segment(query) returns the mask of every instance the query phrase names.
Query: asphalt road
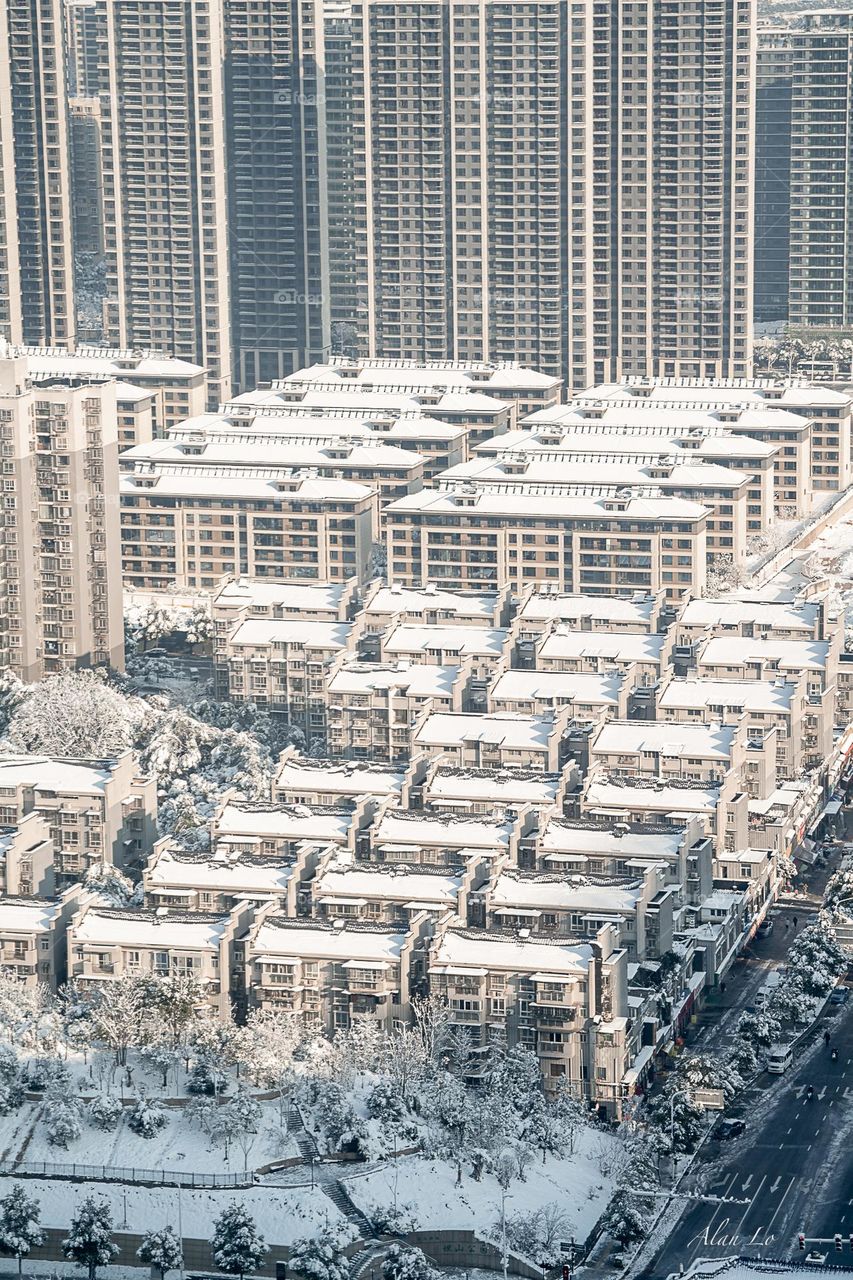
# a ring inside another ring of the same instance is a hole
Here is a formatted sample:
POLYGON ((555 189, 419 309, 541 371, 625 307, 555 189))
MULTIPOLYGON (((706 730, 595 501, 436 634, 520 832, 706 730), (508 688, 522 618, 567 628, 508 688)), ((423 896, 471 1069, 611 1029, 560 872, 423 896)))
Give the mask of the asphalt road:
POLYGON ((853 1126, 853 1003, 825 1021, 840 1056, 836 1063, 822 1043, 822 1023, 812 1044, 785 1077, 763 1076, 736 1109, 750 1125, 744 1136, 727 1144, 708 1142, 692 1176, 681 1185, 686 1196, 684 1212, 654 1262, 642 1275, 662 1280, 699 1258, 723 1257, 738 1254, 759 1258, 795 1257, 798 1253, 796 1234, 804 1230, 810 1249, 817 1238, 831 1241, 827 1247, 834 1255, 833 1233, 842 1232, 845 1248, 837 1260, 851 1263, 849 1235, 853 1230, 853 1151, 850 1140, 853 1126), (815 1097, 809 1102, 805 1088, 812 1083, 815 1097))

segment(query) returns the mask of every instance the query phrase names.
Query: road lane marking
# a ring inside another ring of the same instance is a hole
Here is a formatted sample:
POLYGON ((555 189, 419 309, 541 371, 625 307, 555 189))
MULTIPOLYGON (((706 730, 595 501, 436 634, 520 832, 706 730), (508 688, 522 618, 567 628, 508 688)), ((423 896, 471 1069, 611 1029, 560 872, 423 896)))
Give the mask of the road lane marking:
POLYGON ((775 1194, 782 1180, 780 1175, 778 1175, 769 1189, 770 1194, 775 1194))
POLYGON ((795 1177, 791 1175, 791 1180, 782 1197, 777 1208, 768 1224, 767 1229, 768 1235, 783 1205, 795 1182, 795 1177))

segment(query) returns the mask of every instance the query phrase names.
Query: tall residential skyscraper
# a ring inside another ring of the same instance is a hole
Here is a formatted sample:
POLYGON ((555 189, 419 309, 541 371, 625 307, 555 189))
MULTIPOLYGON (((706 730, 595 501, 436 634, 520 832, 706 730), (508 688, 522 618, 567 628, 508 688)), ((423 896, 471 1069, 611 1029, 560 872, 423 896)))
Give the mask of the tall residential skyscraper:
POLYGON ((72 667, 106 664, 123 667, 123 635, 118 510, 118 453, 115 385, 110 381, 51 377, 38 382, 30 381, 28 356, 9 349, 0 342, 0 439, 4 461, 2 532, 0 536, 0 664, 27 681, 72 667))
POLYGON ((232 363, 228 258, 224 107, 224 33, 221 0, 97 0, 104 34, 102 69, 103 175, 105 195, 105 247, 107 263, 106 341, 123 348, 155 348, 204 366, 209 370, 209 399, 212 406, 230 396, 232 363))
POLYGON ((68 346, 74 342, 73 266, 68 123, 64 67, 62 0, 0 0, 0 236, 0 336, 37 344, 68 346))
POLYGON ((241 391, 287 375, 328 355, 330 343, 322 4, 317 0, 225 0, 228 171, 231 286, 235 383, 241 391))
POLYGON ((355 248, 356 232, 355 224, 352 77, 352 0, 326 0, 324 11, 326 138, 329 238, 329 283, 333 354, 352 354, 356 352, 357 285, 355 248))
POLYGON ((748 373, 751 351, 752 132, 755 49, 754 0, 712 0, 699 8, 688 0, 642 0, 615 8, 591 1, 354 0, 353 9, 353 103, 360 342, 369 353, 391 357, 513 359, 565 377, 572 388, 636 372, 674 376, 739 376, 748 373))
POLYGON ((760 324, 785 322, 788 317, 792 116, 793 76, 793 50, 789 32, 762 29, 758 34, 756 112, 755 170, 755 321, 760 324))

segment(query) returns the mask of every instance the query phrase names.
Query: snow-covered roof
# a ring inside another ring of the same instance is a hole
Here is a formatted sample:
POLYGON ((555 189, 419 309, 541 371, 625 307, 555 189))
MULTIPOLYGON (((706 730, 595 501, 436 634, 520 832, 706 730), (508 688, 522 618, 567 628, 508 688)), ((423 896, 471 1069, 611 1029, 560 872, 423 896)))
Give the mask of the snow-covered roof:
POLYGON ((116 379, 113 383, 116 394, 117 401, 120 403, 125 402, 138 402, 144 400, 150 400, 153 396, 153 391, 120 379, 116 379))
MULTIPOLYGON (((386 511, 392 515, 409 512, 443 515, 470 509, 476 515, 501 516, 539 516, 545 518, 570 520, 579 518, 614 519, 612 495, 591 496, 555 489, 539 493, 530 485, 514 485, 508 482, 496 486, 477 488, 472 492, 464 492, 458 487, 452 490, 426 488, 404 495, 388 504, 386 511)), ((674 496, 629 496, 619 506, 618 515, 620 519, 630 521, 702 521, 709 512, 706 506, 674 496)))
POLYGON ((223 934, 229 923, 229 917, 205 913, 185 913, 161 914, 156 911, 128 910, 122 911, 89 908, 72 930, 74 943, 108 946, 150 947, 160 949, 175 948, 181 950, 207 950, 218 949, 223 934))
POLYGON ((305 959, 329 959, 339 963, 350 960, 375 961, 380 965, 399 961, 407 934, 398 931, 364 927, 347 922, 340 927, 307 924, 281 917, 270 917, 260 925, 251 948, 251 953, 305 959))
POLYGON ((499 876, 490 894, 492 908, 529 908, 541 911, 588 911, 633 914, 643 893, 639 886, 586 884, 574 882, 570 879, 551 875, 527 876, 508 871, 499 876))
POLYGON ((188 855, 179 851, 165 850, 146 874, 147 887, 155 891, 160 887, 195 889, 217 889, 232 894, 248 893, 283 894, 293 873, 293 865, 249 856, 228 857, 221 853, 210 855, 188 855))
POLYGON ((60 904, 36 898, 0 897, 0 934, 9 933, 45 933, 51 930, 60 912, 60 904))
POLYGON ((475 626, 453 625, 422 625, 402 623, 393 627, 383 638, 382 644, 385 654, 405 654, 433 650, 449 653, 463 657, 470 655, 476 657, 500 657, 507 634, 506 629, 475 626))
POLYGON ((592 777, 587 784, 585 794, 585 804, 588 810, 651 811, 667 814, 672 813, 688 813, 715 814, 719 801, 719 791, 717 787, 700 783, 687 787, 680 787, 649 781, 648 785, 623 785, 617 780, 592 777))
POLYGON ((543 455, 590 460, 601 457, 619 457, 649 464, 663 459, 672 462, 693 462, 706 459, 769 459, 776 450, 771 443, 735 433, 722 426, 716 418, 698 413, 682 415, 680 421, 670 421, 670 411, 657 410, 651 423, 635 416, 632 424, 630 409, 624 416, 630 420, 623 424, 613 420, 616 410, 608 410, 598 430, 596 421, 571 411, 560 423, 552 420, 553 409, 546 409, 525 419, 527 429, 508 432, 481 443, 475 450, 476 455, 506 457, 517 452, 538 456, 543 455))
POLYGON ((275 787, 280 790, 294 790, 336 793, 343 796, 354 797, 373 794, 377 795, 400 794, 405 776, 405 770, 395 770, 389 767, 364 763, 290 758, 282 766, 275 780, 275 787))
POLYGON ((65 794, 100 795, 110 781, 116 765, 114 761, 95 761, 55 758, 36 755, 0 755, 0 787, 31 787, 39 791, 53 791, 65 794))
POLYGON ((730 490, 747 484, 751 478, 748 474, 693 457, 663 462, 659 457, 652 464, 620 456, 597 460, 577 459, 558 449, 548 453, 541 449, 527 457, 519 451, 509 456, 504 454, 499 458, 477 457, 449 468, 438 477, 437 484, 443 489, 467 480, 475 485, 511 482, 519 484, 564 485, 571 487, 601 486, 617 488, 653 485, 663 490, 680 492, 688 488, 730 490))
POLYGON ((576 400, 619 400, 637 393, 645 403, 660 404, 693 402, 743 406, 753 408, 783 406, 807 407, 820 405, 838 407, 850 402, 850 398, 843 393, 824 386, 800 382, 771 379, 693 379, 680 377, 660 379, 635 392, 630 384, 624 382, 600 385, 579 393, 575 396, 576 400))
POLYGON ((501 674, 490 690, 489 697, 495 702, 550 700, 556 705, 575 703, 612 706, 617 704, 624 677, 621 673, 571 673, 512 670, 501 674))
POLYGON ((529 803, 536 805, 547 805, 555 802, 560 786, 560 775, 526 771, 522 769, 488 770, 470 770, 440 767, 434 773, 427 787, 432 803, 489 800, 499 803, 514 805, 529 803))
MULTIPOLYGON (((298 403, 304 407, 348 407, 366 410, 377 410, 418 411, 422 406, 418 391, 413 389, 393 390, 367 390, 357 385, 349 387, 342 382, 329 389, 309 389, 299 396, 298 403)), ((480 392, 468 391, 447 391, 430 395, 427 403, 432 416, 440 417, 443 412, 504 414, 507 409, 506 402, 480 392)))
POLYGON ((241 646, 294 645, 301 649, 338 651, 346 648, 352 629, 352 623, 294 618, 247 618, 239 623, 229 637, 228 642, 230 646, 241 646))
POLYGON ((347 867, 333 865, 315 880, 315 893, 321 902, 328 896, 346 898, 378 898, 392 902, 427 902, 451 907, 455 905, 462 877, 446 873, 434 874, 406 866, 380 864, 375 867, 347 867))
POLYGON ((818 671, 825 669, 830 648, 829 642, 815 640, 755 639, 739 636, 716 636, 708 639, 700 650, 697 660, 698 667, 719 665, 736 667, 748 664, 777 664, 781 668, 797 672, 804 669, 818 671))
POLYGON ((439 847, 475 849, 494 849, 508 846, 513 828, 509 820, 493 819, 486 816, 422 811, 413 812, 389 809, 382 815, 374 834, 374 844, 404 846, 439 847))
POLYGON ((225 582, 213 597, 213 605, 238 608, 246 606, 267 607, 277 607, 287 610, 337 612, 349 588, 345 582, 314 582, 242 578, 225 582))
POLYGON ((342 470, 390 471, 406 475, 419 465, 420 459, 415 452, 390 444, 380 436, 366 437, 344 444, 337 442, 332 446, 297 438, 268 439, 247 431, 240 434, 240 439, 229 439, 223 425, 217 434, 192 442, 183 438, 154 440, 136 445, 121 454, 122 468, 149 464, 153 467, 177 465, 188 469, 215 466, 254 468, 261 466, 268 471, 310 468, 342 470))
POLYGON ((298 371, 280 380, 285 384, 298 384, 314 382, 361 386, 399 386, 450 387, 457 391, 471 387, 483 388, 492 386, 496 389, 540 391, 560 389, 561 381, 558 377, 514 364, 502 365, 448 361, 422 363, 403 359, 368 358, 352 360, 346 358, 329 363, 319 363, 298 371))
POLYGON ((640 858, 652 861, 658 859, 669 861, 678 855, 682 840, 682 831, 677 829, 663 831, 658 828, 650 830, 627 830, 601 825, 573 823, 556 818, 550 818, 539 840, 539 852, 545 856, 552 853, 604 855, 621 858, 640 858))
POLYGON ((482 933, 471 930, 447 929, 439 938, 431 951, 429 965, 430 971, 440 971, 446 967, 450 969, 495 969, 533 974, 542 972, 544 981, 549 980, 543 975, 561 975, 568 979, 582 977, 586 972, 592 958, 592 947, 586 944, 548 941, 534 937, 526 939, 494 932, 482 933))
POLYGON ((671 680, 658 698, 658 709, 704 709, 721 714, 724 710, 743 711, 766 714, 789 712, 797 685, 789 681, 759 680, 720 680, 695 678, 671 680))
POLYGON ((324 477, 305 478, 285 487, 275 478, 245 474, 242 469, 234 469, 236 474, 222 474, 224 467, 214 467, 167 471, 158 465, 154 471, 123 473, 120 478, 120 492, 129 496, 151 496, 241 498, 266 501, 285 505, 291 502, 315 502, 324 503, 361 502, 377 492, 374 487, 354 481, 324 477))
POLYGON ((538 651, 542 658, 555 660, 566 659, 591 658, 623 662, 660 663, 662 650, 668 638, 664 635, 654 633, 626 632, 592 632, 573 630, 567 625, 558 625, 541 643, 538 651))
POLYGON ((26 346, 11 348, 10 354, 22 354, 28 357, 28 370, 31 377, 92 375, 108 377, 161 377, 165 380, 192 378, 204 373, 203 367, 184 360, 172 358, 159 352, 149 351, 132 352, 115 349, 90 347, 84 345, 71 352, 58 348, 45 348, 26 346))
POLYGON ((434 712, 428 716, 415 734, 415 745, 425 746, 461 745, 467 743, 477 743, 513 750, 545 751, 548 747, 549 739, 554 729, 554 721, 550 716, 503 713, 483 714, 434 712))
POLYGON ((412 614, 419 617, 425 611, 434 612, 454 616, 458 614, 467 617, 476 617, 488 622, 493 618, 498 596, 491 594, 480 594, 449 591, 432 585, 422 588, 408 588, 396 582, 378 589, 364 608, 368 617, 374 614, 412 614))
POLYGON ((638 626, 651 625, 657 605, 653 597, 592 596, 580 594, 556 593, 538 591, 526 599, 518 610, 518 617, 523 620, 543 620, 558 619, 568 621, 575 621, 588 616, 596 621, 635 622, 638 626))
POLYGON ((819 613, 819 604, 810 602, 782 603, 741 599, 717 599, 711 600, 703 598, 689 601, 680 611, 678 622, 686 626, 711 626, 715 627, 738 626, 744 623, 751 623, 770 628, 776 627, 788 630, 802 630, 813 634, 819 613))
POLYGON ((454 680, 458 677, 459 669, 451 665, 444 666, 413 662, 393 664, 353 662, 339 669, 327 682, 327 690, 330 695, 346 693, 368 693, 372 691, 388 691, 397 690, 414 698, 451 697, 454 680))
POLYGON ((643 754, 673 757, 694 757, 729 761, 737 731, 737 726, 718 724, 687 724, 675 722, 631 721, 610 721, 603 724, 591 744, 592 754, 643 754))
POLYGON ((270 803, 230 802, 224 806, 216 821, 216 832, 218 837, 300 840, 339 843, 345 842, 353 819, 353 812, 349 809, 325 806, 290 805, 270 803))

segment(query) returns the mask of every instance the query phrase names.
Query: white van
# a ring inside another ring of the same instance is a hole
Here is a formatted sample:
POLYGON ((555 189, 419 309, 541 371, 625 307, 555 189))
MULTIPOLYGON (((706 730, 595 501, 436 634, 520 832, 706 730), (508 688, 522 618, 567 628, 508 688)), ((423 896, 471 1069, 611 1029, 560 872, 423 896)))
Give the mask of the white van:
POLYGON ((791 1066, 793 1062, 792 1046, 788 1044, 776 1044, 769 1047, 766 1054, 766 1068, 768 1072, 775 1074, 784 1074, 791 1066))

